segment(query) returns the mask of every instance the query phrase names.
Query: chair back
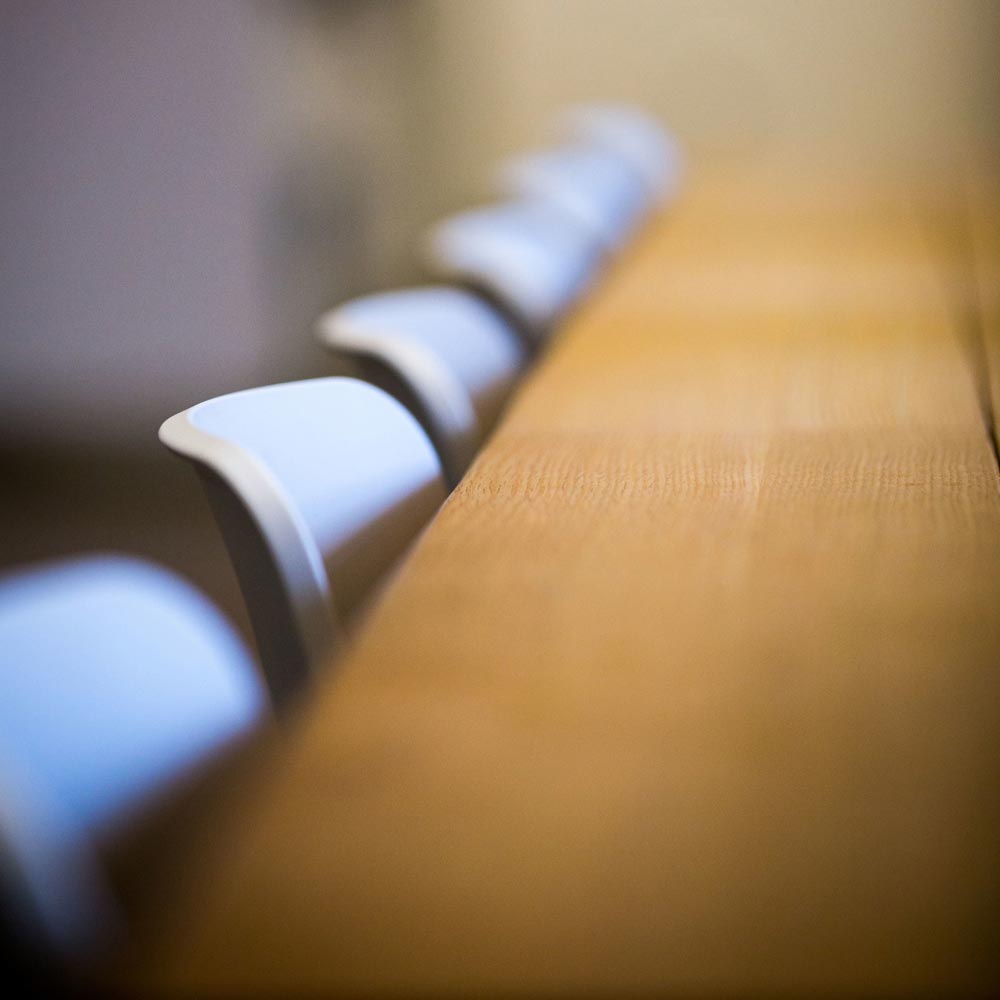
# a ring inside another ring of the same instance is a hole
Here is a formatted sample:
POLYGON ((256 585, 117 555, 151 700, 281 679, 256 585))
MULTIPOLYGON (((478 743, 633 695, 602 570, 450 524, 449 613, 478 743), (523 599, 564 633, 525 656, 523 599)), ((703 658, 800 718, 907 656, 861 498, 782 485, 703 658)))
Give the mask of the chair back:
POLYGON ((140 560, 117 556, 93 556, 15 573, 0 582, 0 888, 4 923, 25 944, 58 955, 80 957, 112 941, 120 915, 101 860, 101 846, 256 725, 265 709, 264 688, 248 652, 233 628, 206 598, 172 573, 140 560))
POLYGON ((237 573, 272 695, 279 702, 294 692, 335 645, 344 622, 431 517, 446 495, 439 461, 428 438, 413 416, 391 396, 367 383, 352 378, 322 378, 245 390, 206 401, 167 420, 160 428, 160 439, 167 447, 193 463, 201 477, 237 573))
POLYGON ((393 394, 414 413, 434 443, 451 484, 455 484, 467 468, 487 432, 492 428, 526 361, 527 347, 508 321, 483 299, 464 289, 442 286, 392 291, 356 299, 327 312, 317 323, 317 337, 336 357, 340 363, 393 394))
POLYGON ((608 252, 620 250, 638 225, 649 204, 648 192, 641 178, 625 160, 607 147, 596 143, 572 143, 556 148, 527 153, 508 159, 498 169, 498 182, 505 195, 540 198, 557 206, 578 223, 608 252))
POLYGON ((626 104, 596 103, 575 106, 564 113, 561 123, 561 133, 575 139, 603 146, 619 156, 630 165, 643 182, 651 199, 657 204, 666 204, 676 196, 680 184, 682 171, 682 153, 677 139, 652 116, 638 107, 626 104))
POLYGON ((424 252, 429 268, 439 279, 472 287, 500 306, 526 336, 536 343, 542 342, 565 312, 583 295, 595 276, 603 251, 588 232, 556 206, 538 198, 509 201, 457 214, 438 223, 428 234, 424 252))

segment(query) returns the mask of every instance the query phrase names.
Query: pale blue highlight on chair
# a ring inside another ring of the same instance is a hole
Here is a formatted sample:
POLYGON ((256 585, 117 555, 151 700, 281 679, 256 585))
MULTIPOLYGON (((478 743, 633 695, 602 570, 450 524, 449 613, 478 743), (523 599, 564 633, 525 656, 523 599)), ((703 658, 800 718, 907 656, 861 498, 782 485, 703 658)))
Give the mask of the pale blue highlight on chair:
POLYGON ((666 205, 676 197, 682 180, 683 166, 682 150, 678 139, 653 116, 636 105, 608 102, 596 102, 570 107, 561 116, 561 131, 568 138, 602 146, 625 161, 642 181, 653 205, 666 205))
POLYGON ((107 934, 114 922, 114 904, 99 861, 99 842, 127 824, 253 728, 266 710, 264 688, 246 648, 230 624, 199 592, 171 573, 138 559, 115 556, 96 556, 25 570, 0 581, 0 866, 6 912, 33 939, 63 952, 83 951, 107 934))
POLYGON ((486 294, 508 312, 530 339, 537 343, 544 341, 558 320, 582 297, 596 275, 604 250, 588 232, 557 206, 542 198, 521 198, 463 212, 445 219, 429 230, 424 249, 426 262, 435 275, 445 281, 464 284, 486 294))
POLYGON ((399 399, 412 410, 434 442, 451 483, 456 484, 496 420, 527 360, 528 349, 515 329, 493 306, 467 290, 442 285, 377 293, 345 303, 323 315, 317 323, 317 336, 339 362, 390 391, 399 390, 399 399))
POLYGON ((240 580, 271 692, 278 702, 294 692, 335 648, 347 618, 357 609, 438 508, 446 495, 440 462, 431 443, 415 418, 389 394, 356 379, 331 377, 250 389, 206 401, 165 421, 159 435, 165 446, 193 462, 202 478, 240 580))
POLYGON ((498 181, 503 193, 514 196, 539 198, 547 201, 566 213, 567 217, 575 221, 607 252, 622 250, 648 209, 649 195, 643 180, 627 161, 602 144, 577 142, 558 147, 520 154, 502 163, 498 171, 498 181))

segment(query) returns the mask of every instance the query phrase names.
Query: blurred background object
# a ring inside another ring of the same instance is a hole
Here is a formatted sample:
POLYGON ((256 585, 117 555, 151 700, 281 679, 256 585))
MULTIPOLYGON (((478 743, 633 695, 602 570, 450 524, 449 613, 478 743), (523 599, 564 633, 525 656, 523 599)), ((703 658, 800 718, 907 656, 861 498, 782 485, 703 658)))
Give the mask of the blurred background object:
POLYGON ((266 4, 236 0, 0 0, 0 332, 0 440, 4 485, 0 513, 3 565, 92 548, 120 548, 149 555, 183 571, 239 617, 237 588, 196 486, 155 443, 162 418, 204 398, 256 384, 326 373, 330 368, 309 330, 320 311, 353 295, 417 279, 415 239, 429 221, 486 197, 493 166, 501 156, 551 139, 550 121, 566 103, 598 99, 636 101, 677 129, 694 165, 789 160, 845 171, 897 169, 928 174, 951 170, 965 150, 995 144, 1000 74, 995 57, 1000 6, 988 0, 416 0, 275 0, 266 4))

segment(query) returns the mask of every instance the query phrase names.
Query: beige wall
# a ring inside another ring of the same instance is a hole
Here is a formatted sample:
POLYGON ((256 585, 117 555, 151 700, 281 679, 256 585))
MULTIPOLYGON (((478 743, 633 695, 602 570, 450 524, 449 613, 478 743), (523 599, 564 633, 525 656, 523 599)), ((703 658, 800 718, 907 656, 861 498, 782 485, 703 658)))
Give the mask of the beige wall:
POLYGON ((961 144, 995 131, 999 114, 1000 5, 992 0, 475 0, 429 0, 435 22, 440 92, 451 95, 457 140, 441 167, 458 183, 467 184, 500 151, 541 136, 546 116, 568 101, 611 96, 644 103, 681 133, 695 158, 780 156, 854 166, 892 163, 931 167, 948 159, 961 144))

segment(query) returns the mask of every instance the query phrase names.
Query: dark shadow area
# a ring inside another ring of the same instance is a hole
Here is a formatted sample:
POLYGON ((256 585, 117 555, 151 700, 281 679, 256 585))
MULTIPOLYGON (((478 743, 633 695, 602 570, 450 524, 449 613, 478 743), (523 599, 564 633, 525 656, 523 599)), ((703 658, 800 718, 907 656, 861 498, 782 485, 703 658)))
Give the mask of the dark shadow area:
POLYGON ((120 551, 148 558, 179 572, 210 596, 249 638, 250 632, 235 576, 202 490, 189 469, 157 444, 150 428, 150 447, 142 454, 52 450, 0 452, 0 569, 94 551, 120 551))

